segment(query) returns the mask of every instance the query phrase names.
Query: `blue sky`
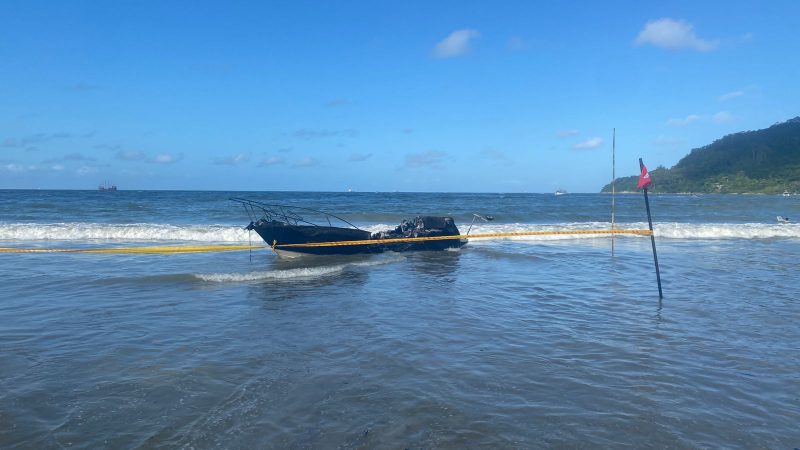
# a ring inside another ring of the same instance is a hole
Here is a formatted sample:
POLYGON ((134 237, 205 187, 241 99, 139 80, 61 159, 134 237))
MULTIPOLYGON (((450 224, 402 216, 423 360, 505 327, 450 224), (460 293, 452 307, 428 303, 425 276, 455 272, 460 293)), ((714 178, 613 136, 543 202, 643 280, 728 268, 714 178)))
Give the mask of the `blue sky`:
POLYGON ((800 2, 602 2, 290 2, 0 1, 0 188, 94 189, 104 179, 131 189, 508 192, 596 192, 610 180, 612 128, 617 128, 617 176, 636 174, 640 156, 650 168, 673 165, 690 150, 733 132, 762 128, 800 115, 800 2))

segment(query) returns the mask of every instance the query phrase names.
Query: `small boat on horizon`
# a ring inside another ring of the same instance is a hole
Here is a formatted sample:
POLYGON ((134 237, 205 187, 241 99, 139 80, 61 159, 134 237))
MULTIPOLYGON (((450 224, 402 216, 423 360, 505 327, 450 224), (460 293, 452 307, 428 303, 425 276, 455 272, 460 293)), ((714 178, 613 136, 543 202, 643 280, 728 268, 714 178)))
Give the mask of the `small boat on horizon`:
POLYGON ((98 186, 98 190, 102 192, 112 191, 116 191, 118 190, 116 185, 114 184, 109 184, 108 182, 104 182, 98 186))
POLYGON ((251 220, 245 229, 255 231, 279 256, 291 258, 304 254, 323 255, 346 255, 364 253, 380 253, 391 251, 443 250, 460 248, 467 243, 466 239, 420 240, 408 241, 403 239, 461 235, 452 217, 443 216, 418 216, 413 219, 403 221, 393 229, 373 233, 359 228, 346 220, 332 214, 312 209, 292 206, 267 204, 240 198, 229 199, 242 204, 251 220), (330 245, 303 245, 303 244, 333 243, 330 245))
POLYGON ((555 191, 555 195, 563 195, 567 194, 567 191, 562 189, 559 189, 555 191))

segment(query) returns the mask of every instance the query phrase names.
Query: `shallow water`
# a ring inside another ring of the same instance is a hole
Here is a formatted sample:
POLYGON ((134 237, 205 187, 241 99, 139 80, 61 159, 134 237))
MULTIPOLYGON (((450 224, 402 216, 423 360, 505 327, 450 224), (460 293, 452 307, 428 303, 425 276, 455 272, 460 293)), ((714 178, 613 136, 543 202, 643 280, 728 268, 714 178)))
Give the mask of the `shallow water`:
MULTIPOLYGON (((793 448, 800 445, 800 330, 796 263, 800 248, 800 228, 774 224, 774 215, 796 216, 800 198, 753 196, 657 196, 652 198, 665 298, 659 303, 648 237, 617 237, 613 258, 608 237, 472 241, 460 251, 404 253, 280 261, 267 251, 225 253, 172 255, 0 254, 3 293, 0 302, 0 448, 108 447, 345 448, 619 448, 793 448)), ((225 200, 243 193, 127 193, 0 191, 0 246, 72 247, 205 242, 247 242, 246 215, 225 200)), ((496 222, 476 224, 472 233, 503 230, 580 229, 608 226, 608 195, 388 194, 260 193, 250 195, 335 211, 367 229, 378 229, 419 213, 453 214, 463 232, 474 212, 496 215, 496 222)), ((618 219, 627 227, 642 227, 644 216, 641 196, 621 196, 618 219)))

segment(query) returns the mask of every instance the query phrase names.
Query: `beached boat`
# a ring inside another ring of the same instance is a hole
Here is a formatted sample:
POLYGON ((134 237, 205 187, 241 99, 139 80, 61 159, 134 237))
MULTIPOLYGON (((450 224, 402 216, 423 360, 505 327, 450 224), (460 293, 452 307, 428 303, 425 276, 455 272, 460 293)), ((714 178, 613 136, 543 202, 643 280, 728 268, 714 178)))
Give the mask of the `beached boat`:
POLYGON ((409 238, 419 238, 443 236, 459 236, 460 233, 452 217, 438 216, 418 216, 413 219, 403 221, 394 229, 373 233, 361 229, 344 219, 326 212, 300 207, 281 205, 272 205, 240 198, 230 199, 243 205, 251 220, 245 229, 254 231, 281 256, 294 257, 304 254, 327 255, 369 253, 380 253, 388 251, 446 250, 452 248, 459 248, 467 243, 466 239, 403 241, 409 238), (333 243, 329 245, 303 246, 303 244, 319 244, 321 243, 333 243))

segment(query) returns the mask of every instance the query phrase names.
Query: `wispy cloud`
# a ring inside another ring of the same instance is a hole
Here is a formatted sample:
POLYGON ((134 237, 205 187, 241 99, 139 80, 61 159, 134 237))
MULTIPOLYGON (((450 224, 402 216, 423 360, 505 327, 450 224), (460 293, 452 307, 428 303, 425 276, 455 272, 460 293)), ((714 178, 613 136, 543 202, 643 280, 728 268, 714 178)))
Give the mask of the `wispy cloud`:
POLYGON ((96 159, 92 157, 85 156, 79 153, 69 153, 71 154, 64 155, 63 160, 66 161, 95 161, 96 159))
POLYGON ((703 116, 695 114, 691 114, 683 118, 671 118, 667 120, 666 125, 671 126, 685 126, 703 119, 703 116))
POLYGON ((509 39, 507 43, 507 48, 513 51, 522 51, 527 49, 529 45, 527 41, 520 37, 515 36, 509 39))
POLYGON ((298 129, 292 133, 292 137, 303 139, 311 139, 335 137, 339 136, 346 137, 356 137, 358 134, 357 130, 352 129, 334 130, 327 130, 321 129, 317 130, 313 129, 298 129))
POLYGON ((21 147, 21 144, 19 140, 14 138, 6 138, 1 142, 0 143, 0 147, 7 148, 17 148, 21 147))
POLYGON ((575 129, 568 129, 566 130, 561 130, 556 133, 557 138, 565 138, 579 135, 579 130, 575 129))
POLYGON ((214 159, 214 164, 221 165, 237 165, 245 163, 250 161, 251 155, 250 153, 239 153, 221 158, 214 159))
POLYGON ((593 137, 572 146, 572 148, 578 150, 590 149, 594 149, 600 147, 603 143, 603 139, 599 137, 593 137))
POLYGON ((454 31, 441 41, 436 44, 432 51, 432 55, 437 58, 448 58, 460 56, 467 54, 471 51, 470 42, 480 37, 480 33, 476 30, 472 29, 462 29, 454 31))
POLYGON ((33 164, 25 165, 13 162, 10 162, 0 165, 0 170, 4 170, 9 172, 16 173, 39 172, 39 173, 46 172, 60 172, 66 169, 64 165, 56 161, 51 160, 49 161, 44 161, 38 164, 33 164))
POLYGON ((126 161, 142 161, 146 159, 146 156, 144 152, 137 150, 120 150, 115 154, 115 158, 119 160, 126 161))
POLYGON ((722 102, 728 101, 737 98, 741 97, 745 95, 745 92, 742 90, 739 90, 735 91, 729 92, 718 97, 718 100, 722 102))
POLYGON ((447 154, 445 152, 437 151, 426 151, 426 152, 406 154, 405 159, 405 167, 410 168, 415 168, 430 167, 439 169, 443 167, 442 163, 444 158, 447 154))
POLYGON ((60 165, 65 162, 92 162, 96 161, 96 158, 90 157, 85 156, 79 153, 72 153, 64 155, 63 157, 52 158, 42 161, 42 164, 47 165, 60 165))
POLYGON ((6 171, 17 173, 23 172, 27 169, 22 165, 17 163, 8 163, 3 166, 6 171))
POLYGON ((96 144, 98 145, 94 145, 94 148, 105 150, 117 151, 122 149, 122 146, 117 144, 96 144))
POLYGON ((168 153, 160 153, 151 158, 147 160, 148 163, 159 164, 171 164, 181 160, 182 158, 182 154, 175 155, 168 153))
POLYGON ((711 119, 714 123, 721 124, 730 122, 734 120, 734 116, 730 112, 726 111, 720 111, 712 116, 711 119))
POLYGON ((116 152, 115 157, 116 159, 121 161, 136 162, 141 161, 152 164, 171 164, 183 159, 183 154, 160 153, 150 157, 144 152, 139 150, 121 150, 116 152))
POLYGON ((719 40, 712 40, 702 39, 696 36, 693 25, 683 20, 676 20, 669 18, 662 18, 647 22, 644 27, 639 33, 634 42, 636 46, 650 45, 661 48, 672 50, 677 50, 686 49, 704 52, 715 50, 719 45, 719 40))
POLYGON ((97 167, 86 165, 77 168, 76 170, 76 174, 80 176, 84 176, 94 174, 98 172, 98 171, 97 167))
POLYGON ((365 154, 359 153, 353 153, 348 157, 347 161, 350 162, 359 162, 364 161, 368 159, 372 156, 372 153, 365 154))
POLYGON ((485 149, 480 151, 480 154, 483 158, 498 161, 508 162, 509 159, 505 152, 499 150, 491 149, 485 149))
POLYGON ((310 157, 306 157, 296 162, 292 165, 292 168, 307 168, 317 166, 320 162, 314 158, 310 157))
POLYGON ((258 167, 267 167, 286 163, 286 159, 282 156, 271 156, 262 160, 258 163, 258 167))
POLYGON ((694 123, 711 122, 718 124, 726 123, 733 121, 735 117, 729 111, 721 111, 711 115, 691 114, 684 118, 672 118, 666 121, 666 125, 669 126, 680 127, 689 125, 694 123))
POLYGON ((72 84, 65 87, 66 91, 80 93, 92 91, 98 89, 99 86, 83 82, 79 82, 72 84))
POLYGON ((29 151, 37 150, 37 146, 53 141, 78 137, 91 137, 94 133, 88 133, 79 135, 63 132, 56 132, 54 133, 36 133, 25 136, 21 138, 5 138, 0 145, 1 147, 8 148, 23 148, 29 151))

